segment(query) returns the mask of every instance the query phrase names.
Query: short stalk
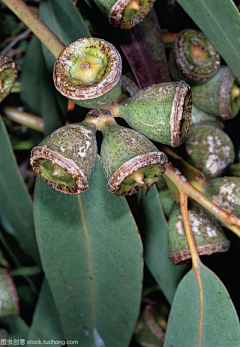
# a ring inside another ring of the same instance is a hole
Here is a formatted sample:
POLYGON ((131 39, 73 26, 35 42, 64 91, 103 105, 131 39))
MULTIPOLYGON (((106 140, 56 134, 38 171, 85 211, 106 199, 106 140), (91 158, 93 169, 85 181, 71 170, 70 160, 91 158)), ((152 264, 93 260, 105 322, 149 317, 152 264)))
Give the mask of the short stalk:
POLYGON ((177 38, 178 33, 163 33, 162 36, 162 42, 165 44, 169 44, 174 43, 176 36, 177 38))
POLYGON ((54 56, 56 59, 65 47, 64 45, 52 31, 48 28, 24 2, 23 0, 2 0, 5 5, 11 9, 21 21, 25 23, 38 38, 48 49, 54 56))
POLYGON ((199 190, 201 190, 205 185, 207 180, 202 171, 201 171, 186 161, 180 156, 167 146, 165 145, 160 145, 160 149, 166 154, 179 162, 181 166, 181 169, 184 175, 193 186, 199 190))
POLYGON ((211 201, 203 194, 190 184, 187 180, 181 173, 178 169, 177 169, 170 163, 164 174, 166 176, 175 184, 179 191, 185 194, 194 200, 214 215, 218 219, 229 229, 233 231, 234 233, 240 237, 240 219, 235 215, 226 211, 211 201))
POLYGON ((38 116, 25 112, 20 111, 17 109, 12 107, 6 106, 4 109, 4 113, 7 117, 9 119, 13 121, 22 125, 24 125, 32 129, 42 132, 44 131, 44 123, 42 118, 38 116))

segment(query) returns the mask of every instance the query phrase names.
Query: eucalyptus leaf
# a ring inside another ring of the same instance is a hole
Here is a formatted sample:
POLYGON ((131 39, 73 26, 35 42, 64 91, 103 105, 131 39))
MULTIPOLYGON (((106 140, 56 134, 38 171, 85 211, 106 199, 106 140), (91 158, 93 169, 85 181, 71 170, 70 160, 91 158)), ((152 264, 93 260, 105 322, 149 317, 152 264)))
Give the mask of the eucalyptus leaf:
POLYGON ((40 116, 44 119, 44 133, 47 135, 59 127, 63 125, 66 117, 67 105, 67 100, 59 95, 58 98, 52 78, 47 69, 44 60, 40 42, 34 35, 30 42, 27 53, 25 58, 24 67, 21 80, 22 84, 22 91, 21 96, 26 109, 30 112, 40 116), (59 106, 59 98, 60 97, 65 106, 65 114, 63 113, 61 108, 59 106))
POLYGON ((240 40, 238 39, 240 36, 240 16, 239 11, 232 0, 223 0, 219 1, 213 0, 200 0, 196 1, 188 0, 176 0, 178 2, 204 33, 226 62, 229 67, 238 79, 240 76, 240 67, 239 63, 240 55, 240 40))
POLYGON ((225 287, 215 274, 202 264, 198 263, 200 270, 200 276, 202 285, 203 305, 203 312, 201 341, 198 345, 199 333, 199 319, 200 315, 199 292, 199 288, 197 282, 195 273, 193 269, 184 277, 180 283, 176 292, 170 313, 164 345, 164 347, 191 347, 195 346, 208 347, 224 347, 228 346, 235 347, 240 347, 240 332, 238 318, 230 297, 225 287))
POLYGON ((141 192, 139 202, 139 210, 140 222, 144 243, 144 259, 150 271, 169 302, 171 303, 173 299, 177 286, 186 269, 186 267, 182 265, 176 266, 169 260, 168 237, 168 225, 164 215, 162 205, 156 188, 154 185, 148 193, 144 192, 141 192))
POLYGON ((27 267, 20 267, 14 270, 11 270, 10 272, 11 276, 35 276, 41 273, 41 268, 38 266, 31 266, 27 267))
MULTIPOLYGON (((39 296, 37 304, 35 309, 33 318, 32 323, 28 335, 28 339, 34 340, 38 340, 38 339, 42 340, 44 339, 48 341, 53 340, 56 342, 59 341, 59 343, 52 343, 54 344, 49 343, 48 346, 62 346, 62 342, 64 338, 61 328, 58 315, 53 299, 49 286, 45 278, 44 279, 39 296)), ((27 346, 34 346, 37 344, 31 343, 27 346)))
MULTIPOLYGON (((40 4, 40 17, 44 22, 57 36, 62 42, 66 45, 80 38, 90 37, 91 35, 80 13, 77 9, 72 0, 43 0, 40 4)), ((47 50, 45 46, 42 46, 43 51, 46 62, 49 70, 52 71, 55 60, 56 60, 51 53, 47 50)))
POLYGON ((128 31, 125 41, 121 43, 121 48, 132 69, 134 75, 140 88, 142 89, 153 84, 170 81, 170 78, 167 63, 164 47, 161 41, 161 31, 155 10, 153 8, 148 15, 140 24, 128 31))
POLYGON ((25 184, 21 175, 12 149, 10 140, 2 118, 0 116, 0 146, 1 150, 0 161, 0 209, 16 233, 14 235, 18 241, 22 249, 28 254, 38 263, 40 263, 39 255, 35 237, 33 216, 32 203, 25 184))
POLYGON ((142 244, 137 228, 125 199, 111 194, 107 191, 107 183, 102 171, 99 158, 96 165, 88 192, 75 196, 70 196, 55 191, 45 183, 38 179, 36 183, 34 212, 37 234, 37 238, 45 274, 48 281, 56 304, 65 338, 81 341, 81 346, 102 346, 127 347, 131 338, 139 312, 141 296, 143 269, 142 244))

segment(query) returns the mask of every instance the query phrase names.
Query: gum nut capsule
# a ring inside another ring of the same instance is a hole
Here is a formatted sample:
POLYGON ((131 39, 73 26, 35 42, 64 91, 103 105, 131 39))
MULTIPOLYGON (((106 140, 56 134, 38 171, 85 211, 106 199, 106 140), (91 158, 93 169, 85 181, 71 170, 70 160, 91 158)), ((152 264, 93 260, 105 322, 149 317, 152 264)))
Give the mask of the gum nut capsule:
POLYGON ((134 96, 128 99, 119 105, 115 105, 110 109, 114 117, 122 117, 133 129, 137 130, 152 140, 175 147, 181 145, 185 140, 189 129, 191 118, 191 90, 187 83, 182 81, 178 82, 172 82, 152 85, 140 91, 134 96))
POLYGON ((70 194, 79 194, 87 190, 89 185, 88 182, 94 167, 97 153, 97 146, 94 127, 83 123, 78 123, 61 127, 49 135, 37 146, 32 149, 30 161, 33 169, 43 180, 55 189, 63 193, 70 194))
POLYGON ((122 91, 120 96, 118 100, 114 101, 119 104, 120 103, 129 98, 133 96, 139 92, 139 89, 134 81, 130 78, 125 75, 123 75, 122 78, 122 91))
POLYGON ((120 54, 112 44, 102 39, 94 38, 82 38, 73 42, 64 49, 55 63, 53 72, 53 76, 55 87, 59 92, 79 105, 88 108, 95 108, 102 107, 118 99, 121 93, 121 82, 122 62, 120 54))
POLYGON ((141 134, 136 131, 120 126, 113 121, 111 124, 106 124, 102 127, 103 139, 101 147, 101 159, 103 170, 108 181, 108 190, 115 195, 131 195, 145 188, 150 188, 153 184, 157 182, 166 169, 168 163, 167 156, 156 148, 151 141, 141 134))
POLYGON ((226 120, 233 118, 238 114, 240 107, 240 93, 239 84, 235 77, 231 71, 227 66, 221 66, 218 72, 214 77, 207 81, 201 84, 192 86, 193 102, 197 107, 208 113, 222 118, 226 120))
POLYGON ((9 273, 6 269, 0 268, 0 317, 15 316, 19 315, 20 308, 19 307, 19 300, 15 285, 9 273))
POLYGON ((15 63, 10 58, 6 56, 0 55, 0 102, 2 102, 4 98, 8 95, 17 77, 17 68, 16 70, 15 63))
POLYGON ((170 74, 174 80, 179 80, 183 79, 189 82, 202 82, 207 80, 216 74, 220 67, 220 56, 202 32, 192 29, 187 29, 180 32, 176 38, 174 42, 173 48, 170 54, 169 63, 170 74))
POLYGON ((168 313, 167 307, 158 307, 151 305, 146 305, 139 319, 135 328, 135 337, 138 344, 143 347, 162 347, 163 345, 165 334, 167 320, 166 313, 168 313))
POLYGON ((191 126, 199 124, 208 124, 213 125, 217 127, 222 129, 224 128, 224 124, 222 122, 220 118, 213 115, 211 115, 205 112, 194 105, 192 105, 191 124, 191 126))
POLYGON ((204 188, 203 193, 210 199, 219 206, 227 211, 236 215, 240 217, 240 177, 219 177, 217 178, 213 178, 208 181, 204 188))
POLYGON ((214 126, 206 124, 199 125, 195 125, 191 127, 186 141, 185 143, 186 147, 187 159, 191 164, 199 169, 208 177, 213 177, 220 176, 223 172, 234 160, 235 155, 234 151, 234 147, 232 142, 228 135, 222 130, 214 126))
MULTIPOLYGON (((195 203, 192 203, 189 209, 189 217, 190 223, 197 248, 199 255, 210 255, 214 253, 229 251, 230 242, 226 237, 221 226, 216 219, 208 214, 205 210, 195 203)), ((182 219, 180 208, 178 204, 175 204, 169 218, 168 232, 169 250, 169 257, 174 264, 177 264, 191 258, 190 250, 189 250, 182 219)))
POLYGON ((100 10, 109 21, 112 26, 118 27, 122 29, 129 29, 133 27, 142 21, 149 12, 153 6, 153 5, 156 0, 93 0, 94 2, 100 10))

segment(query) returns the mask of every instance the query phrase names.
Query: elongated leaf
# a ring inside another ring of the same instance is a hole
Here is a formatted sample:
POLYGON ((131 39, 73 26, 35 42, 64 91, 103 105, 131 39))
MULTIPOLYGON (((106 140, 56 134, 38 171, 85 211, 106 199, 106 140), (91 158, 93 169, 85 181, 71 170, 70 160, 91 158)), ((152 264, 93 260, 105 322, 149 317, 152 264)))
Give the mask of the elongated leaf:
POLYGON ((15 231, 15 235, 22 249, 33 258, 36 262, 40 263, 39 255, 35 237, 32 206, 32 203, 25 184, 20 174, 18 167, 4 123, 0 116, 0 146, 1 150, 0 159, 0 209, 3 213, 15 231))
POLYGON ((139 86, 142 89, 152 84, 170 81, 165 52, 161 39, 161 32, 158 20, 154 9, 152 9, 148 16, 138 25, 127 32, 126 39, 121 45, 122 50, 131 67, 139 86))
POLYGON ((240 40, 236 39, 240 36, 240 13, 232 0, 223 0, 219 1, 213 0, 200 0, 196 1, 188 0, 177 0, 190 17, 192 18, 218 51, 235 75, 240 79, 240 67, 239 63, 240 55, 240 40))
MULTIPOLYGON (((234 307, 227 291, 225 287, 215 274, 203 265, 199 263, 200 269, 200 276, 202 284, 203 304, 203 317, 202 322, 201 347, 224 347, 228 346, 235 347, 240 347, 240 332, 238 319, 234 307)), ((167 330, 164 347, 189 347, 198 346, 200 305, 199 304, 199 290, 194 271, 192 269, 183 279, 180 283, 174 299, 168 322, 167 330)))
POLYGON ((57 128, 63 125, 67 108, 67 99, 60 95, 58 97, 54 85, 51 74, 47 70, 43 56, 40 41, 34 36, 33 36, 29 45, 27 54, 26 54, 22 76, 22 91, 21 96, 26 109, 31 112, 43 117, 44 121, 44 133, 47 135, 57 128), (63 113, 61 109, 57 98, 61 98, 61 102, 65 104, 65 113, 63 113))
MULTIPOLYGON (((28 335, 28 339, 35 340, 42 339, 48 340, 63 341, 64 339, 60 324, 58 315, 53 299, 50 289, 46 280, 44 280, 42 286, 39 296, 37 304, 35 310, 32 323, 28 335)), ((51 346, 62 346, 62 343, 56 344, 48 344, 51 346)), ((34 344, 27 344, 30 346, 34 346, 34 344)))
POLYGON ((134 329, 140 306, 143 270, 142 245, 137 229, 127 204, 124 198, 114 196, 107 191, 105 178, 98 159, 89 189, 86 193, 76 196, 68 196, 55 191, 41 180, 37 181, 35 196, 35 204, 34 211, 38 242, 44 269, 56 304, 65 338, 81 341, 81 346, 102 346, 127 347, 134 329))
POLYGON ((5 325, 7 326, 7 330, 9 333, 9 338, 14 339, 26 339, 28 334, 29 328, 27 324, 25 322, 21 317, 10 317, 6 318, 2 318, 0 319, 0 323, 5 325))
MULTIPOLYGON (((89 37, 91 36, 89 31, 86 26, 84 21, 72 0, 43 0, 40 5, 40 17, 65 45, 67 45, 71 42, 77 40, 78 38, 89 37)), ((55 60, 52 54, 43 46, 42 46, 45 59, 48 67, 50 71, 52 70, 55 60)))
POLYGON ((144 259, 150 271, 169 302, 171 303, 173 299, 177 286, 183 274, 186 269, 185 266, 179 266, 173 265, 169 259, 168 240, 168 229, 167 222, 165 218, 163 210, 156 187, 154 185, 148 193, 142 192, 140 198, 139 213, 141 223, 140 223, 144 241, 144 259))

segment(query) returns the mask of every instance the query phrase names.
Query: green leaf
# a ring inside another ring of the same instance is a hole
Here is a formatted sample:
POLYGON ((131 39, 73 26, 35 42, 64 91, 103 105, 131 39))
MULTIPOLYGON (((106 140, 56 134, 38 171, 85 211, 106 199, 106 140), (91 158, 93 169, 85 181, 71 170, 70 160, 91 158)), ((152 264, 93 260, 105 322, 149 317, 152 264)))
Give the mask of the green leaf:
POLYGON ((200 0, 196 1, 188 0, 177 0, 178 2, 204 33, 218 51, 237 78, 240 78, 240 67, 239 63, 240 57, 240 40, 236 39, 240 36, 240 16, 239 11, 232 0, 223 0, 219 1, 213 0, 200 0))
POLYGON ((65 338, 80 341, 82 346, 102 346, 127 347, 132 335, 139 311, 141 296, 143 269, 142 244, 137 228, 125 199, 111 194, 107 191, 107 183, 102 171, 99 158, 96 165, 88 192, 75 196, 70 196, 57 192, 39 179, 36 184, 34 213, 39 247, 45 274, 50 286, 60 318, 65 338))
POLYGON ((39 266, 30 266, 28 267, 20 267, 14 270, 11 270, 10 272, 11 276, 35 276, 41 273, 42 270, 41 269, 39 266))
MULTIPOLYGON (((37 304, 35 310, 32 323, 29 330, 28 339, 35 340, 42 339, 48 340, 63 341, 64 339, 60 324, 58 315, 53 299, 49 286, 46 280, 44 280, 42 285, 37 304)), ((49 346, 62 346, 62 342, 58 344, 49 344, 49 346)), ((37 344, 28 344, 28 346, 34 346, 37 344)))
MULTIPOLYGON (((200 271, 200 276, 202 284, 203 304, 203 311, 201 347, 224 347, 228 346, 235 347, 240 347, 240 334, 238 318, 230 297, 225 287, 215 274, 203 265, 199 263, 200 271)), ((199 290, 194 270, 191 270, 183 279, 179 285, 173 303, 169 318, 165 340, 164 347, 189 347, 198 346, 199 324, 200 307, 199 302, 199 290)))
POLYGON ((150 271, 169 302, 171 303, 173 299, 177 286, 186 268, 185 266, 178 265, 180 266, 173 265, 169 259, 168 240, 168 227, 156 187, 154 185, 148 193, 142 192, 140 196, 139 211, 138 215, 141 216, 140 222, 144 243, 144 259, 150 271))
POLYGON ((29 328, 27 324, 25 322, 21 317, 10 317, 6 318, 2 318, 0 319, 0 323, 1 323, 7 326, 7 329, 9 333, 9 338, 14 339, 14 338, 19 339, 26 339, 28 334, 29 328))
POLYGON ((28 193, 26 186, 20 173, 18 167, 4 123, 0 116, 0 149, 1 147, 0 164, 1 169, 0 172, 0 209, 3 213, 8 221, 15 231, 15 235, 22 249, 34 259, 38 263, 40 263, 38 251, 35 237, 33 215, 31 198, 28 193))
MULTIPOLYGON (((44 22, 57 36, 62 42, 66 45, 80 38, 90 37, 91 35, 81 15, 74 4, 72 0, 43 0, 40 5, 40 17, 44 22)), ((46 48, 43 44, 42 46, 44 55, 49 70, 51 71, 56 60, 50 52, 46 48)))
POLYGON ((21 80, 22 84, 22 90, 21 97, 27 110, 32 113, 42 116, 44 120, 44 133, 47 135, 57 128, 63 125, 66 114, 67 106, 67 99, 60 96, 60 94, 58 98, 51 75, 47 70, 43 56, 40 42, 34 35, 30 42, 27 53, 25 58, 24 67, 21 80), (65 115, 59 106, 59 97, 65 105, 65 115))

